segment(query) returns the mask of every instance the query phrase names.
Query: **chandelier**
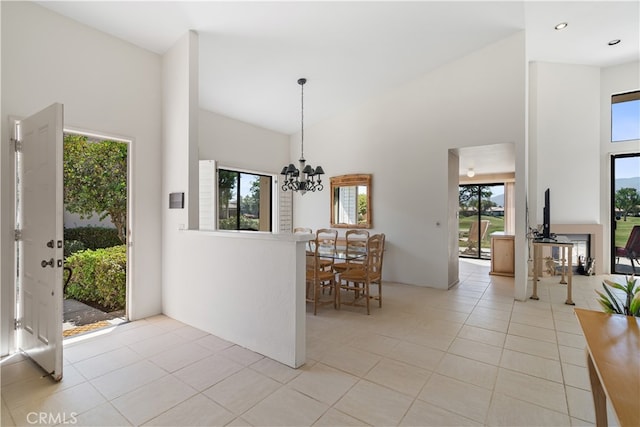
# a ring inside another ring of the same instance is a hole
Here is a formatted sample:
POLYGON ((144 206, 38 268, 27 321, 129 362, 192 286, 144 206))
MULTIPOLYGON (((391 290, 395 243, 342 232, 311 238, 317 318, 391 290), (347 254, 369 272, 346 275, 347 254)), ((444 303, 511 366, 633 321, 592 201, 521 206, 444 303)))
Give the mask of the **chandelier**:
POLYGON ((284 182, 282 186, 282 191, 298 191, 303 195, 308 191, 314 192, 317 191, 322 191, 323 187, 321 176, 325 173, 320 165, 314 169, 311 165, 306 165, 306 161, 304 158, 304 84, 308 81, 304 78, 300 78, 297 82, 301 87, 301 156, 299 160, 299 169, 292 164, 283 167, 280 175, 284 175, 284 182))

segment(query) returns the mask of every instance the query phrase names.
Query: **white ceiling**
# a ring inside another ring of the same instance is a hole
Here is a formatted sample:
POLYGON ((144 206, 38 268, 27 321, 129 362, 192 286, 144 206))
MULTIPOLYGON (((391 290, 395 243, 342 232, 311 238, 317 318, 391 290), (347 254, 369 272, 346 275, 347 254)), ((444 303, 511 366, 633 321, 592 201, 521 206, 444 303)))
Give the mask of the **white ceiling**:
POLYGON ((266 128, 289 134, 300 129, 300 87, 296 82, 299 77, 306 77, 305 94, 305 126, 325 119, 414 79, 444 64, 516 32, 526 29, 528 60, 607 66, 638 60, 640 56, 640 0, 630 1, 530 1, 443 1, 375 2, 309 1, 287 2, 256 1, 160 1, 42 1, 38 3, 63 15, 162 55, 190 29, 199 33, 200 53, 200 104, 202 108, 266 128), (553 30, 558 22, 568 22, 568 27, 560 31, 553 30), (618 38, 623 41, 615 46, 607 46, 608 41, 618 38))

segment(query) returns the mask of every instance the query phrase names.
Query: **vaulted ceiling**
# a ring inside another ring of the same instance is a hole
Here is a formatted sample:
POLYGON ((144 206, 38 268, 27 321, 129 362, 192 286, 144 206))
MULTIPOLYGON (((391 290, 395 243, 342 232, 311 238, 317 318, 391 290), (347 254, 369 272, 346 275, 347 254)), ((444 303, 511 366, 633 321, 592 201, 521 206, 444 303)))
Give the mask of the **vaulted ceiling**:
POLYGON ((528 60, 590 65, 604 67, 640 59, 640 1, 435 1, 383 2, 301 1, 297 2, 245 1, 40 1, 42 6, 161 55, 190 29, 199 33, 200 53, 200 105, 204 109, 290 135, 300 128, 300 87, 296 82, 299 77, 306 77, 309 82, 305 86, 305 124, 309 125, 330 117, 409 82, 442 65, 519 31, 526 30, 528 60), (567 27, 561 30, 553 29, 560 22, 567 22, 567 27), (607 44, 614 39, 621 39, 614 47, 607 44))

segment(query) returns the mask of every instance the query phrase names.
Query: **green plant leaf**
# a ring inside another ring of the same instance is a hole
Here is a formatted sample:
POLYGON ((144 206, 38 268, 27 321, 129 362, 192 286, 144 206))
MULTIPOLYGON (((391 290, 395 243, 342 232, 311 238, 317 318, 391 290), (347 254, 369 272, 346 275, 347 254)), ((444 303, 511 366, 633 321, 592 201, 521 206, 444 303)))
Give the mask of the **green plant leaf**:
POLYGON ((640 317, 640 294, 636 290, 636 294, 630 305, 630 315, 640 317))
POLYGON ((603 287, 608 296, 609 301, 612 305, 613 312, 619 314, 624 314, 624 312, 622 308, 621 308, 617 299, 609 289, 608 287, 604 286, 603 287))
POLYGON ((599 304, 601 305, 605 313, 613 313, 613 307, 611 303, 605 295, 597 290, 594 291, 600 296, 600 299, 598 299, 599 304))

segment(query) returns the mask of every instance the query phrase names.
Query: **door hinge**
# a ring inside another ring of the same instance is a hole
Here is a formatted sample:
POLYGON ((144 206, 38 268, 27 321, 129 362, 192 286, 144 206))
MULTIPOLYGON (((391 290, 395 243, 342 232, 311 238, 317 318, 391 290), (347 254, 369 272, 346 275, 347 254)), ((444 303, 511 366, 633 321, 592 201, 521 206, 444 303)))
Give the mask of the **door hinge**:
POLYGON ((14 330, 17 330, 22 327, 22 321, 19 319, 14 319, 14 330))
POLYGON ((15 152, 22 152, 22 149, 23 145, 22 141, 14 138, 11 138, 11 143, 13 144, 15 152))
POLYGON ((18 229, 15 229, 14 232, 14 239, 15 241, 19 241, 22 240, 22 230, 18 229))

